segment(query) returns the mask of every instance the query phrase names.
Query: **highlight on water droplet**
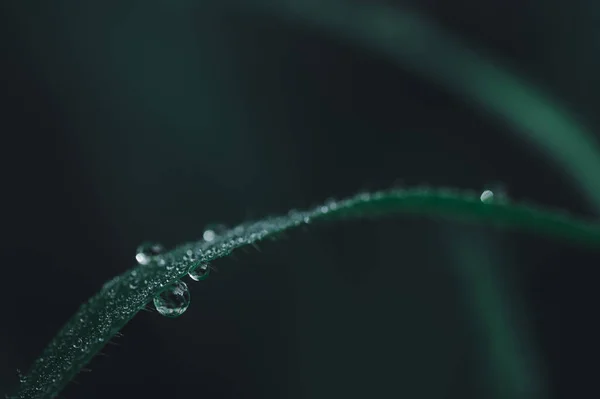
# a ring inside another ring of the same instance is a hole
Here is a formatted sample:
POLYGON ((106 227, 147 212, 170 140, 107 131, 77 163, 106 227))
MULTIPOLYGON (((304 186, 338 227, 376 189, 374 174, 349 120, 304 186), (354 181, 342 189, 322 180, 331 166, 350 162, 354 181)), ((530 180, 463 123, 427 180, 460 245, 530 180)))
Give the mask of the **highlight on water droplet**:
POLYGON ((482 203, 490 203, 493 201, 494 193, 490 190, 486 190, 481 194, 480 199, 482 203))
POLYGON ((211 224, 206 226, 205 230, 203 233, 203 239, 208 242, 214 241, 217 237, 227 231, 227 227, 225 225, 221 224, 211 224))
POLYGON ((142 265, 146 265, 150 263, 153 259, 155 257, 160 254, 164 252, 164 247, 158 243, 147 242, 142 244, 137 248, 136 253, 136 259, 138 263, 142 265))
POLYGON ((158 313, 164 316, 173 318, 181 315, 188 309, 190 302, 190 294, 187 286, 183 281, 179 281, 167 287, 158 295, 154 298, 153 302, 158 313))
POLYGON ((206 279, 208 276, 210 271, 210 267, 208 263, 200 263, 200 264, 188 272, 189 277, 193 280, 196 281, 200 281, 206 279))

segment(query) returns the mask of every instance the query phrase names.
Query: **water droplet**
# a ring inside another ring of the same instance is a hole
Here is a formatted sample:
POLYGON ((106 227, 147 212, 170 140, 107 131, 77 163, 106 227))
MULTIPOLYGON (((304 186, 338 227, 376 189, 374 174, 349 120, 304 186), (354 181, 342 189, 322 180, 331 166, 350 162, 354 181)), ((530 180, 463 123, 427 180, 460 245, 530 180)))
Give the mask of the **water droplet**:
POLYGON ((332 198, 330 198, 326 200, 325 205, 328 209, 330 211, 334 210, 338 208, 338 204, 336 200, 332 198))
POLYGON ((133 281, 129 283, 129 288, 132 289, 132 290, 137 288, 138 286, 137 282, 135 281, 133 281))
POLYGON ((207 278, 209 274, 210 270, 210 267, 208 263, 203 263, 201 264, 189 271, 188 275, 192 280, 197 281, 203 280, 207 278))
POLYGON ((83 342, 81 338, 78 338, 76 342, 72 344, 72 347, 76 349, 81 347, 83 342))
POLYGON ((495 181, 497 182, 492 182, 488 183, 483 186, 483 190, 487 191, 491 191, 493 194, 493 203, 506 203, 508 200, 508 190, 507 185, 501 182, 495 181))
POLYGON ((208 229, 203 232, 203 239, 208 242, 210 242, 214 240, 216 236, 216 234, 214 230, 208 229))
POLYGON ((20 383, 24 383, 26 382, 26 378, 23 374, 20 369, 17 369, 17 374, 20 383))
POLYGON ((164 247, 160 244, 147 242, 142 244, 137 248, 136 253, 136 259, 139 264, 143 265, 147 265, 152 261, 154 257, 160 254, 164 251, 164 247))
POLYGON ((211 224, 206 226, 205 230, 203 233, 203 238, 206 242, 210 242, 215 240, 218 236, 222 235, 227 231, 227 227, 225 225, 221 224, 211 224))
POLYGON ((493 201, 494 193, 490 190, 486 190, 481 194, 480 199, 482 203, 490 203, 493 201))
POLYGON ((192 262, 192 265, 188 265, 189 270, 190 269, 195 267, 197 260, 198 262, 198 257, 196 256, 192 250, 190 250, 186 251, 186 255, 184 255, 183 260, 183 261, 188 262, 192 262))
POLYGON ((190 294, 186 284, 182 281, 178 281, 168 287, 155 297, 153 301, 157 311, 162 315, 168 317, 178 317, 186 311, 190 302, 190 294))

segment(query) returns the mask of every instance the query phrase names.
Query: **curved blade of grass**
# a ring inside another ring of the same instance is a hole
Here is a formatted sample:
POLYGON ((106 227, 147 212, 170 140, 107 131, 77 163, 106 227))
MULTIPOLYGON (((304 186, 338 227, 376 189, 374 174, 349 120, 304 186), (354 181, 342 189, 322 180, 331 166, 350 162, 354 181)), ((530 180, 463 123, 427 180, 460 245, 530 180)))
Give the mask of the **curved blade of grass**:
POLYGON ((547 397, 547 385, 542 364, 534 343, 529 335, 528 317, 523 301, 519 299, 519 294, 506 274, 508 270, 501 267, 515 262, 506 247, 484 235, 452 231, 447 229, 442 238, 441 246, 445 247, 454 258, 455 269, 463 283, 462 293, 466 303, 473 313, 473 328, 479 331, 480 339, 475 344, 484 355, 480 365, 484 370, 484 376, 493 393, 489 398, 532 399, 547 397))
POLYGON ((443 86, 476 106, 502 118, 515 128, 515 134, 558 161, 567 173, 576 180, 597 211, 600 211, 600 150, 594 135, 574 119, 556 102, 499 63, 473 50, 423 16, 398 4, 391 6, 376 2, 339 0, 257 0, 240 2, 235 0, 238 6, 244 5, 246 10, 267 13, 277 17, 308 24, 343 40, 348 40, 384 54, 415 73, 443 86))
POLYGON ((201 262, 206 262, 229 255, 234 249, 250 245, 296 227, 321 221, 332 221, 364 217, 388 216, 395 214, 409 214, 429 216, 516 228, 591 246, 600 249, 600 225, 576 219, 564 214, 506 202, 486 204, 481 202, 478 195, 443 189, 414 188, 359 194, 346 200, 334 201, 307 211, 292 211, 286 216, 270 217, 260 221, 240 225, 219 236, 212 242, 201 241, 182 245, 161 256, 159 261, 135 267, 107 282, 98 293, 82 306, 58 333, 35 363, 17 390, 11 398, 53 398, 131 318, 167 286, 184 277, 190 268, 201 262), (188 254, 193 254, 197 260, 191 261, 188 254))

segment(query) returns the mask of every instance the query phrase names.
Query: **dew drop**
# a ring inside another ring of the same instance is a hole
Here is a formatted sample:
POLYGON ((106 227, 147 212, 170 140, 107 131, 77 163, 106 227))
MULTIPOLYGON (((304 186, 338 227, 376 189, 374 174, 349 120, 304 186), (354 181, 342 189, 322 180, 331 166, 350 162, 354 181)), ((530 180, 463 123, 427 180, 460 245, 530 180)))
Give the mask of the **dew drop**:
POLYGON ((164 316, 173 318, 182 315, 188 308, 190 301, 190 294, 186 284, 182 281, 178 281, 168 287, 155 297, 153 301, 157 311, 164 316))
POLYGON ((490 203, 493 201, 494 193, 490 190, 486 190, 481 194, 480 199, 482 203, 490 203))
POLYGON ((328 209, 328 211, 336 210, 338 208, 338 204, 336 200, 332 198, 330 198, 326 200, 325 205, 328 209))
POLYGON ((213 241, 219 236, 223 234, 227 231, 227 227, 225 225, 221 224, 210 224, 212 225, 208 225, 203 233, 203 238, 206 242, 210 242, 213 241))
POLYGON ((203 239, 208 242, 210 242, 214 240, 216 236, 216 233, 212 230, 208 229, 204 231, 203 235, 203 239))
POLYGON ((191 270, 190 270, 188 274, 191 279, 195 281, 200 281, 205 279, 209 276, 210 268, 209 264, 205 263, 201 263, 196 267, 191 270))
POLYGON ((146 265, 150 263, 153 259, 155 257, 163 252, 165 248, 161 244, 157 243, 146 242, 142 244, 137 248, 136 253, 136 259, 138 263, 142 265, 146 265))
POLYGON ((24 383, 26 382, 26 378, 23 373, 22 373, 20 369, 17 369, 17 374, 20 383, 24 383))

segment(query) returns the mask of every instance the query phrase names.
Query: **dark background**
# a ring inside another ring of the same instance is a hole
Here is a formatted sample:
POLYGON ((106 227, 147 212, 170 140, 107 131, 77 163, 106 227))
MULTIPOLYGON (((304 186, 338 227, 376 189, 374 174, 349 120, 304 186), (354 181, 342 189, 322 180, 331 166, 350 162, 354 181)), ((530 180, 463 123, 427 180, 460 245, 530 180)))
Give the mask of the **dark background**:
MULTIPOLYGON (((3 0, 0 26, 2 33, 1 194, 0 295, 0 392, 10 392, 18 382, 16 369, 26 370, 69 316, 107 280, 134 265, 135 247, 144 240, 158 240, 168 247, 200 238, 205 225, 216 222, 228 224, 317 204, 325 199, 400 184, 427 184, 479 190, 501 184, 511 197, 594 216, 576 185, 550 158, 517 139, 509 126, 371 50, 335 39, 323 31, 289 23, 278 17, 247 13, 219 1, 163 1, 3 0)), ((63 393, 63 398, 322 398, 353 397, 460 398, 550 397, 554 398, 593 397, 598 393, 595 333, 599 253, 527 234, 407 217, 375 221, 357 221, 296 232, 281 240, 218 262, 218 272, 200 284, 188 280, 192 298, 190 309, 178 319, 167 319, 154 312, 142 312, 113 341, 63 393), (478 264, 503 299, 500 307, 476 312, 483 299, 474 292, 465 263, 478 264), (496 317, 502 311, 499 330, 510 332, 518 345, 507 351, 486 327, 485 317, 496 317), (502 356, 514 352, 524 360, 519 370, 502 356)), ((600 129, 600 17, 600 6, 586 0, 430 1, 394 2, 420 11, 473 46, 487 51, 563 102, 592 132, 600 129)))

